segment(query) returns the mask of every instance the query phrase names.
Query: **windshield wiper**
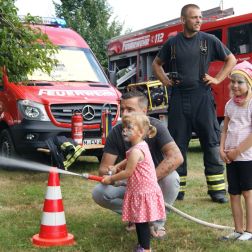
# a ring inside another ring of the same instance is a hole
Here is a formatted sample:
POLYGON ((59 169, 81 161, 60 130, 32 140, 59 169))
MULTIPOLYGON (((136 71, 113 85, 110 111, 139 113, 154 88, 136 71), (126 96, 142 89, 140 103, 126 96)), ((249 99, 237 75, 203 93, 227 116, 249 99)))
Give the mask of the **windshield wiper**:
POLYGON ((86 80, 63 80, 66 82, 83 82, 94 83, 98 83, 98 81, 86 80))

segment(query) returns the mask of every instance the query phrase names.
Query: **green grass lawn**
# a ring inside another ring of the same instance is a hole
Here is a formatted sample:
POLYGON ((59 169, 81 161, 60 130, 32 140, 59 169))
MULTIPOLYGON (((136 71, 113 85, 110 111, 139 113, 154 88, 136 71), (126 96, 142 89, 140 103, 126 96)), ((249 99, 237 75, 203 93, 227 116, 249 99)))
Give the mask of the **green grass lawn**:
MULTIPOLYGON (((87 181, 75 176, 61 175, 60 180, 68 232, 74 235, 76 241, 76 245, 68 247, 55 247, 47 248, 46 251, 63 251, 112 252, 122 252, 131 251, 136 243, 136 236, 134 232, 129 234, 124 230, 124 226, 119 215, 113 213, 98 206, 92 201, 91 192, 96 183, 92 181, 87 181)), ((48 174, 44 173, 27 171, 9 171, 0 169, 0 252, 13 251, 45 251, 45 248, 38 248, 32 245, 31 241, 31 237, 39 232, 41 215, 47 186, 48 174)), ((155 251, 229 251, 252 251, 252 241, 244 242, 227 242, 219 241, 218 238, 226 233, 226 231, 206 227, 185 219, 172 212, 168 215, 168 220, 166 226, 168 234, 167 239, 162 241, 152 240, 152 249, 155 251)), ((207 194, 207 190, 202 163, 202 154, 197 140, 193 140, 190 145, 188 161, 189 165, 187 192, 184 201, 176 201, 174 206, 184 212, 202 220, 220 225, 233 226, 231 211, 228 203, 224 205, 211 202, 207 194)), ((98 161, 94 158, 86 158, 69 171, 97 173, 98 161)))

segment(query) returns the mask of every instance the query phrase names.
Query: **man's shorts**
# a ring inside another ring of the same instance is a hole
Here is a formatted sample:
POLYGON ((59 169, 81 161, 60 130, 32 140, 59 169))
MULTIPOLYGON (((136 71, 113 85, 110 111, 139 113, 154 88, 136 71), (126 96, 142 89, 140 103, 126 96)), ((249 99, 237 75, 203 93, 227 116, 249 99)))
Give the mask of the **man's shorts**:
POLYGON ((233 195, 240 195, 243 191, 247 191, 252 189, 252 161, 234 161, 229 164, 227 164, 227 174, 228 188, 228 192, 233 195))

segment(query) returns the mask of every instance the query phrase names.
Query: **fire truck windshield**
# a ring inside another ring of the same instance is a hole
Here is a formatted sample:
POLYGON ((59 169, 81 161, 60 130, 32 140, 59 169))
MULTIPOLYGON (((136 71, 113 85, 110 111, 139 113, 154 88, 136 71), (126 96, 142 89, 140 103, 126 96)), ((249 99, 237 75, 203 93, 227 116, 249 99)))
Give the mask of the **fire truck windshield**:
POLYGON ((106 83, 108 82, 101 68, 101 67, 92 53, 89 49, 78 48, 68 47, 60 47, 57 54, 55 56, 58 62, 55 68, 51 71, 50 75, 40 70, 39 69, 35 71, 30 75, 28 75, 28 79, 34 81, 49 81, 72 82, 99 82, 106 83))

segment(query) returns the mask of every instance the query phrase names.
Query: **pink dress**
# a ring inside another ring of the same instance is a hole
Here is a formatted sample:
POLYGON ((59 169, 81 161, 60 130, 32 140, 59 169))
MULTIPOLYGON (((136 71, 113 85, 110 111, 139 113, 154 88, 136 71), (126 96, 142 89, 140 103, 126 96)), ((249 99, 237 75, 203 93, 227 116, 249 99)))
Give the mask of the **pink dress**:
POLYGON ((132 176, 128 178, 126 190, 124 198, 122 213, 122 220, 136 223, 149 222, 164 219, 166 217, 164 201, 162 192, 158 184, 154 165, 149 148, 146 142, 142 141, 128 150, 126 153, 126 159, 132 150, 136 148, 141 150, 144 154, 145 157, 143 161, 138 162, 137 166, 132 176))

